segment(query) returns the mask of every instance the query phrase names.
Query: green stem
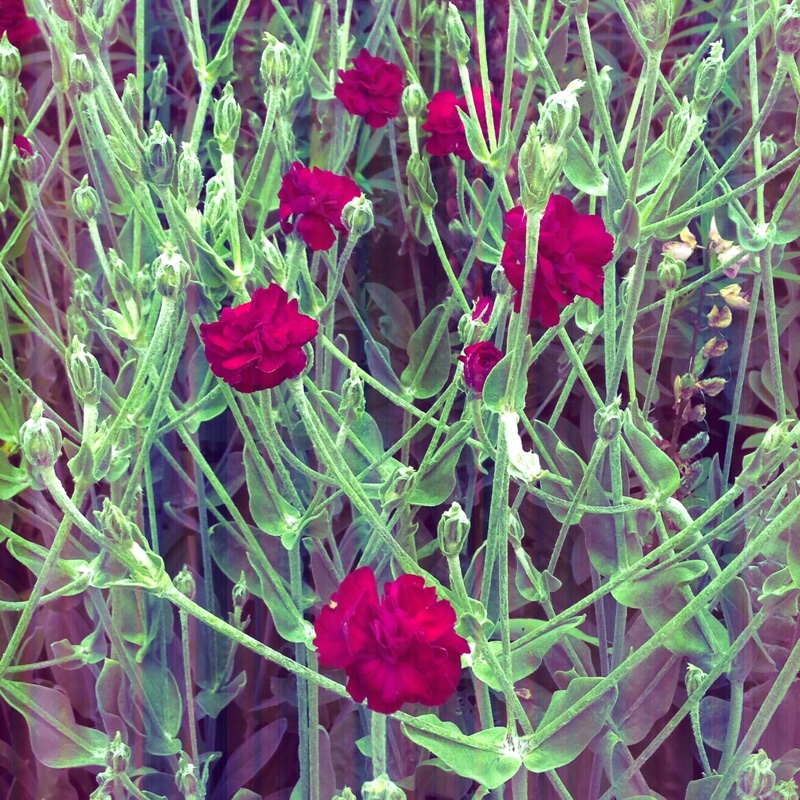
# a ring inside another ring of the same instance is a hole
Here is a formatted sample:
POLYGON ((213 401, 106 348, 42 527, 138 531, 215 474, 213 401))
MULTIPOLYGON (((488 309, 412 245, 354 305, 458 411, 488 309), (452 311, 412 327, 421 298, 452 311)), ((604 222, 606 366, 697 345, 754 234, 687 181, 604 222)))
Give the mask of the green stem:
POLYGON ((189 754, 191 762, 198 771, 200 767, 196 723, 195 702, 191 671, 191 653, 188 623, 188 612, 184 609, 179 609, 179 614, 181 630, 181 639, 183 662, 185 699, 190 740, 190 749, 189 754))
POLYGON ((382 775, 387 774, 387 717, 383 714, 373 711, 370 716, 371 722, 371 745, 373 778, 376 779, 382 775))

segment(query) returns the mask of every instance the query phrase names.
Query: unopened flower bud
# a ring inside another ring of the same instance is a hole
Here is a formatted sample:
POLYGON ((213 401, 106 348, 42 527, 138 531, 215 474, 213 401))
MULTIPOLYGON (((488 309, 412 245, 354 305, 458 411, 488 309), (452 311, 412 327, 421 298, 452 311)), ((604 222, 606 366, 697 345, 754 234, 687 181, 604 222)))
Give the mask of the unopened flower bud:
POLYGON ((573 136, 579 125, 581 114, 577 99, 577 93, 584 85, 583 81, 577 80, 570 83, 566 89, 549 96, 539 108, 540 118, 537 126, 543 143, 554 145, 564 145, 573 136))
POLYGON ((242 571, 239 579, 234 586, 232 590, 232 600, 235 608, 242 609, 250 597, 250 593, 248 589, 245 573, 242 571))
POLYGON ((91 92, 95 84, 95 78, 86 55, 82 54, 72 54, 70 58, 69 67, 70 81, 83 93, 91 92))
POLYGON ((405 792, 390 780, 385 773, 374 780, 366 782, 362 786, 362 800, 405 800, 406 796, 405 792))
POLYGON ((166 97, 166 89, 168 81, 168 69, 163 57, 159 54, 159 61, 152 73, 150 84, 147 90, 147 96, 151 109, 158 109, 163 105, 166 97))
POLYGON ((363 414, 365 407, 364 382, 354 369, 342 385, 341 402, 339 410, 340 415, 352 414, 357 418, 363 414))
POLYGON ((775 31, 775 38, 778 49, 780 53, 788 55, 793 55, 800 50, 800 11, 796 2, 792 2, 785 6, 777 21, 775 31))
POLYGON ((190 600, 194 600, 196 593, 196 583, 193 575, 186 565, 180 571, 176 576, 173 581, 175 588, 190 600))
POLYGON ((763 485, 788 455, 791 443, 797 438, 795 432, 789 433, 789 428, 795 424, 795 420, 785 420, 771 426, 766 432, 763 439, 754 452, 744 457, 742 469, 736 480, 737 485, 763 485))
POLYGON ((764 750, 760 749, 757 753, 751 755, 744 764, 736 780, 740 799, 745 800, 757 800, 768 797, 776 785, 776 776, 772 769, 772 762, 764 750))
POLYGON ((594 416, 594 428, 597 435, 606 441, 613 441, 619 434, 622 426, 621 397, 618 396, 608 405, 598 409, 594 416))
MULTIPOLYGON (((38 153, 30 152, 30 155, 18 145, 15 149, 15 157, 13 161, 13 168, 15 173, 21 180, 38 185, 45 171, 45 165, 42 156, 38 153)), ((24 139, 24 137, 15 137, 15 145, 18 139, 24 139)))
POLYGON ((492 297, 484 296, 475 302, 471 318, 473 322, 485 325, 489 323, 493 311, 494 303, 492 297))
POLYGON ((293 74, 296 62, 294 52, 291 47, 281 42, 271 34, 265 33, 263 37, 264 45, 260 67, 261 78, 267 88, 281 88, 289 81, 293 74))
POLYGON ((382 485, 379 490, 380 499, 384 505, 398 501, 410 494, 414 487, 416 479, 416 469, 406 466, 400 466, 382 485))
POLYGON ((652 50, 662 51, 667 43, 672 22, 672 2, 668 0, 640 0, 635 9, 635 14, 639 29, 643 39, 652 50))
POLYGON ((356 796, 349 787, 345 787, 340 795, 338 794, 333 797, 332 800, 357 800, 356 796))
POLYGON ((544 144, 535 125, 531 125, 525 141, 520 149, 518 161, 518 169, 520 184, 520 199, 526 214, 538 214, 543 213, 566 161, 567 152, 565 147, 544 144))
POLYGON ((775 160, 778 150, 778 145, 774 140, 772 135, 769 135, 761 144, 762 162, 764 167, 769 167, 775 160))
POLYGON ((428 101, 425 93, 421 86, 417 83, 410 83, 403 91, 401 102, 405 115, 410 118, 416 118, 421 116, 425 109, 428 101))
POLYGON ((118 730, 113 741, 110 743, 106 752, 106 764, 109 771, 115 774, 122 774, 126 772, 131 758, 131 752, 130 748, 126 743, 122 741, 120 731, 118 730))
POLYGON ((706 673, 698 667, 692 664, 688 664, 686 673, 685 682, 686 688, 689 695, 693 695, 700 687, 703 681, 706 677, 706 673))
POLYGON ((467 34, 458 8, 452 3, 449 3, 445 22, 445 27, 447 39, 447 46, 449 54, 453 56, 458 64, 462 66, 467 64, 469 58, 470 48, 470 40, 467 34))
POLYGON ((222 175, 215 175, 210 178, 206 185, 205 192, 205 199, 203 211, 203 215, 207 223, 215 236, 219 235, 223 226, 227 220, 227 211, 224 181, 222 175))
POLYGON ((601 94, 604 101, 608 104, 613 88, 613 83, 611 78, 612 68, 608 65, 604 65, 598 74, 601 94))
POLYGON ((89 185, 89 180, 88 176, 84 176, 81 181, 80 185, 74 191, 72 197, 72 208, 78 220, 85 223, 96 218, 100 212, 101 208, 98 193, 93 187, 89 185))
POLYGON ((374 215, 372 202, 362 194, 344 204, 341 217, 343 225, 347 230, 349 234, 355 237, 360 237, 370 232, 374 226, 374 215))
POLYGON ((769 796, 769 800, 798 800, 798 789, 796 783, 792 780, 780 781, 775 787, 773 793, 769 796))
POLYGON ((221 98, 214 103, 214 136, 223 153, 232 153, 236 142, 238 138, 242 115, 242 110, 235 98, 232 85, 229 81, 225 87, 221 98))
POLYGON ((19 51, 16 46, 12 45, 8 38, 7 32, 4 30, 0 44, 0 78, 4 78, 12 81, 16 81, 20 74, 22 65, 19 51))
POLYGON ((407 162, 406 171, 408 182, 409 202, 412 207, 417 208, 425 215, 434 209, 438 198, 437 193, 434 187, 429 163, 416 154, 412 153, 407 162))
POLYGON ((161 255, 157 257, 154 263, 156 280, 156 287, 160 294, 167 298, 173 298, 179 295, 185 288, 188 282, 189 272, 189 266, 174 246, 169 242, 164 245, 161 255))
POLYGON ((178 192, 185 200, 188 207, 196 208, 204 185, 204 180, 201 165, 190 144, 185 141, 182 146, 182 151, 178 161, 178 192))
POLYGON ((454 502, 448 510, 441 517, 438 526, 438 541, 441 552, 446 557, 457 556, 461 551, 465 539, 470 529, 470 521, 458 502, 454 502))
POLYGON ((125 79, 121 101, 126 114, 135 128, 139 128, 142 122, 141 110, 142 106, 142 98, 139 89, 139 84, 134 74, 128 74, 125 79))
POLYGON ((180 791, 185 798, 193 798, 198 796, 199 788, 195 765, 189 759, 186 754, 181 752, 179 762, 179 767, 175 774, 175 781, 180 791))
POLYGON ((665 254, 657 269, 657 274, 661 288, 665 291, 674 291, 680 288, 685 275, 686 269, 685 263, 670 254, 665 254))
POLYGON ((665 128, 665 146, 667 151, 670 155, 674 155, 681 147, 687 132, 691 115, 691 109, 688 98, 684 97, 681 105, 679 109, 671 113, 667 120, 665 128))
POLYGON ((726 74, 723 55, 723 46, 720 40, 711 45, 709 56, 702 62, 697 72, 692 103, 692 109, 697 116, 703 117, 707 112, 711 103, 721 88, 725 80, 726 74))
POLYGON ((101 381, 101 370, 97 360, 84 344, 74 337, 67 351, 66 363, 68 376, 74 392, 78 399, 87 404, 96 404, 99 399, 99 389, 101 381))
POLYGON ((145 142, 144 148, 145 152, 144 161, 148 179, 157 187, 168 187, 172 182, 176 158, 176 148, 174 140, 166 134, 160 122, 156 121, 150 133, 145 142))
POLYGON ((128 544, 137 536, 141 536, 138 526, 123 513, 121 509, 108 498, 105 498, 101 511, 95 514, 106 536, 116 545, 128 544))
POLYGON ((57 424, 43 416, 43 406, 41 401, 37 401, 28 420, 24 423, 20 431, 20 436, 23 455, 29 463, 38 468, 43 469, 54 466, 60 454, 62 446, 62 437, 61 432, 57 424))

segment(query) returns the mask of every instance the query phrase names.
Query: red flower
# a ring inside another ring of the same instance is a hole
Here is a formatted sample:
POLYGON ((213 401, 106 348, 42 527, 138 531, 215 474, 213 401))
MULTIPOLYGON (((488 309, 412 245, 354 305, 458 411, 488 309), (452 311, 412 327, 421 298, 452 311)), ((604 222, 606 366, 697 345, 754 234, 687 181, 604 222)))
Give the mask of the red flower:
POLYGON ((14 136, 13 141, 20 158, 27 158, 34 155, 34 151, 32 143, 24 136, 18 134, 14 136))
MULTIPOLYGON (((534 283, 531 320, 539 319, 546 328, 558 325, 561 310, 572 302, 575 295, 589 299, 598 306, 602 305, 602 291, 605 267, 613 258, 614 239, 607 231, 600 215, 579 215, 569 198, 559 195, 551 195, 540 226, 537 266, 534 283)), ((526 229, 526 220, 522 207, 515 207, 505 214, 505 223, 510 229, 501 259, 507 278, 516 291, 513 309, 520 311, 524 274, 526 229)))
POLYGON ((471 317, 472 321, 478 322, 479 321, 487 325, 490 320, 493 309, 494 301, 489 296, 482 296, 475 304, 471 317))
POLYGON ((39 28, 36 22, 27 16, 23 0, 0 0, 0 39, 5 32, 11 44, 18 48, 40 33, 39 28))
POLYGON ((205 347, 205 354, 213 373, 240 392, 249 393, 274 387, 287 379, 297 377, 305 368, 307 359, 302 347, 313 339, 318 331, 318 322, 298 312, 296 299, 289 301, 286 291, 274 282, 267 288, 259 288, 254 291, 251 301, 232 308, 224 308, 218 322, 200 324, 200 335, 205 347))
POLYGON ((292 216, 300 218, 296 222, 298 232, 313 251, 327 250, 334 244, 335 236, 333 229, 346 233, 341 216, 343 208, 349 201, 360 195, 361 191, 352 179, 316 167, 312 169, 305 167, 299 162, 294 162, 289 171, 283 178, 278 195, 280 201, 279 212, 281 227, 285 234, 293 230, 292 216))
POLYGON ((375 576, 371 568, 363 567, 348 575, 315 621, 316 641, 320 665, 345 670, 348 678, 347 690, 355 701, 360 703, 366 698, 369 709, 386 714, 396 712, 405 702, 416 702, 431 706, 443 704, 454 692, 461 673, 461 655, 470 651, 466 640, 454 632, 456 613, 447 600, 438 600, 434 587, 425 587, 421 576, 405 575, 384 585, 384 596, 379 600, 375 576))
POLYGON ((403 88, 403 72, 400 67, 379 57, 371 55, 365 48, 353 60, 354 68, 346 71, 340 69, 338 74, 342 81, 335 86, 334 95, 342 102, 349 113, 365 118, 366 123, 373 128, 380 128, 386 125, 389 119, 397 117, 400 113, 403 88))
MULTIPOLYGON (((468 145, 463 124, 457 110, 469 113, 466 98, 457 99, 455 93, 448 91, 443 91, 435 94, 427 106, 429 114, 427 122, 421 128, 431 134, 426 143, 427 153, 436 156, 443 156, 454 154, 464 160, 471 159, 473 155, 468 145)), ((488 133, 485 106, 481 86, 472 86, 472 93, 484 138, 488 133)), ((495 130, 498 134, 502 107, 496 97, 490 95, 495 130)))
POLYGON ((490 372, 503 357, 503 353, 492 343, 488 341, 483 341, 467 346, 464 350, 464 354, 459 356, 458 360, 464 364, 464 377, 467 387, 479 393, 483 390, 485 382, 490 372))

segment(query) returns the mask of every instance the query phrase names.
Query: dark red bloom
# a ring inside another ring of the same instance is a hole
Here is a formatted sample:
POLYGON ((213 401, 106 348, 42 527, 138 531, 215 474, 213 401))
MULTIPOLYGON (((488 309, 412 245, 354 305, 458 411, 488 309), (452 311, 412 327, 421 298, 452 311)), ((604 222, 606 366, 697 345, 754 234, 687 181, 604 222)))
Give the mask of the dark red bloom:
MULTIPOLYGON (((449 90, 436 93, 428 104, 428 121, 420 127, 430 134, 426 142, 427 153, 436 156, 443 156, 454 154, 464 160, 471 159, 473 155, 468 145, 463 124, 457 110, 459 109, 468 114, 468 106, 466 98, 457 99, 455 94, 449 90)), ((484 138, 488 135, 488 131, 483 93, 480 86, 472 86, 472 93, 484 138)), ((492 95, 490 96, 495 130, 498 134, 502 107, 499 100, 492 95)))
POLYGON ((366 123, 373 128, 380 128, 386 125, 388 120, 399 115, 401 107, 401 99, 404 87, 402 69, 397 65, 369 53, 365 48, 353 60, 354 68, 346 71, 340 69, 338 74, 342 82, 337 84, 334 89, 334 94, 343 104, 349 113, 365 118, 366 123))
POLYGON ((14 47, 19 47, 40 33, 39 28, 36 22, 27 16, 23 0, 0 0, 0 39, 5 31, 10 42, 14 47))
POLYGON ((299 313, 296 298, 289 301, 286 291, 274 282, 269 287, 255 289, 251 301, 233 308, 225 307, 218 322, 200 324, 200 335, 205 347, 205 354, 213 373, 240 392, 248 393, 275 387, 287 379, 297 377, 306 366, 307 358, 302 348, 315 337, 318 331, 318 321, 299 313))
MULTIPOLYGON (((559 195, 551 195, 540 226, 537 266, 534 283, 531 320, 539 319, 544 327, 552 327, 558 324, 561 311, 573 301, 575 295, 589 299, 598 306, 602 305, 602 291, 605 267, 613 258, 614 238, 607 232, 601 216, 578 214, 569 198, 559 195)), ((519 313, 523 286, 526 239, 526 220, 522 207, 515 207, 505 214, 505 221, 509 232, 501 259, 507 278, 516 291, 513 308, 519 313)))
POLYGON ((34 151, 33 146, 29 139, 19 134, 14 136, 13 143, 17 149, 18 155, 22 158, 27 158, 34 155, 34 151))
POLYGON ((472 321, 479 321, 487 325, 490 320, 493 309, 494 301, 489 296, 483 296, 478 300, 476 302, 471 317, 472 321))
POLYGON ((363 567, 347 576, 315 621, 316 644, 320 665, 345 670, 348 678, 347 690, 357 703, 366 699, 369 708, 380 713, 395 713, 405 702, 415 702, 430 706, 442 705, 453 693, 461 676, 461 655, 469 652, 468 643, 454 631, 456 613, 447 600, 438 600, 435 588, 425 586, 421 576, 405 575, 384 585, 384 595, 379 600, 375 576, 371 568, 363 567))
POLYGON ((346 203, 363 193, 351 178, 317 168, 310 169, 295 161, 283 179, 278 195, 280 201, 279 212, 281 228, 285 234, 291 232, 295 223, 298 232, 313 251, 327 250, 335 243, 334 229, 346 234, 342 219, 342 211, 346 203))
POLYGON ((464 354, 459 356, 458 360, 464 364, 464 377, 467 387, 477 392, 482 392, 486 380, 490 372, 503 357, 503 353, 490 341, 482 341, 465 347, 464 354))

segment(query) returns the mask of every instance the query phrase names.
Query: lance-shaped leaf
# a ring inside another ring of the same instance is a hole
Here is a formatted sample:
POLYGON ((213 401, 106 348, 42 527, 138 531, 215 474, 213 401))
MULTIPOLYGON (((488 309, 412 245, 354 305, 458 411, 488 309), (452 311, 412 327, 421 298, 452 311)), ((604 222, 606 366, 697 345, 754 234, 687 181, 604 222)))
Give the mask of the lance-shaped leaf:
POLYGON ((611 685, 593 702, 566 724, 558 726, 559 717, 570 709, 582 698, 606 679, 594 678, 573 678, 566 690, 556 691, 538 729, 545 735, 538 732, 523 739, 531 747, 522 759, 525 766, 533 772, 545 772, 568 764, 580 755, 603 727, 610 711, 617 699, 617 686, 611 685), (546 729, 555 724, 557 726, 552 733, 546 729))
POLYGON ((490 789, 500 787, 515 775, 522 763, 520 756, 506 744, 507 729, 496 727, 468 736, 469 743, 463 741, 464 735, 454 723, 441 721, 435 715, 427 714, 417 718, 441 730, 441 734, 424 731, 401 722, 402 730, 411 741, 429 750, 460 776, 474 780, 490 789), (460 741, 454 741, 447 733, 458 736, 460 741))
POLYGON ((378 319, 378 325, 382 334, 390 343, 402 348, 406 348, 410 339, 414 332, 414 323, 411 314, 406 306, 396 293, 384 285, 372 282, 367 282, 365 287, 371 298, 384 314, 378 319))
POLYGON ((603 175, 595 161, 583 137, 571 137, 566 144, 568 156, 564 166, 564 172, 567 178, 574 187, 592 196, 605 196, 608 191, 608 179, 603 175))
POLYGON ((439 393, 447 381, 450 374, 451 362, 451 351, 447 329, 444 319, 445 305, 441 304, 434 307, 411 337, 408 346, 409 364, 401 376, 401 381, 413 394, 416 399, 426 399, 439 393), (440 323, 443 327, 441 335, 435 339, 440 323), (430 347, 435 347, 430 359, 426 359, 430 347), (428 364, 422 369, 425 360, 428 364))
POLYGON ((672 496, 679 487, 681 479, 679 470, 675 463, 653 440, 634 426, 630 413, 626 412, 623 424, 623 434, 644 471, 658 489, 661 497, 666 498, 672 496))
POLYGON ((32 750, 37 759, 46 766, 55 769, 104 765, 109 739, 105 733, 79 724, 75 721, 72 706, 67 696, 59 689, 12 681, 3 681, 0 685, 0 696, 7 703, 25 717, 30 733, 32 750))
MULTIPOLYGON (((503 410, 503 402, 508 394, 512 394, 513 410, 521 411, 524 407, 527 388, 527 382, 524 378, 520 379, 513 391, 508 388, 512 358, 512 353, 508 352, 495 366, 488 374, 482 393, 483 406, 493 411, 499 412, 503 410)), ((532 349, 531 338, 528 334, 525 339, 522 358, 523 364, 521 375, 526 375, 532 361, 532 349)))
POLYGON ((287 520, 298 519, 301 515, 284 500, 278 490, 273 477, 266 464, 259 464, 248 446, 244 445, 243 458, 248 490, 250 511, 257 526, 266 533, 276 536, 282 535, 287 526, 287 520))
POLYGON ((471 422, 461 421, 452 425, 434 456, 428 462, 424 470, 417 473, 410 499, 412 504, 431 507, 444 503, 453 491, 456 483, 455 471, 459 457, 472 430, 471 422))
POLYGON ((168 667, 152 656, 148 656, 142 661, 141 672, 135 676, 128 675, 133 685, 140 681, 143 702, 144 720, 146 735, 146 751, 153 755, 168 756, 178 754, 182 748, 181 742, 177 737, 181 726, 183 710, 182 696, 176 679, 168 667))

